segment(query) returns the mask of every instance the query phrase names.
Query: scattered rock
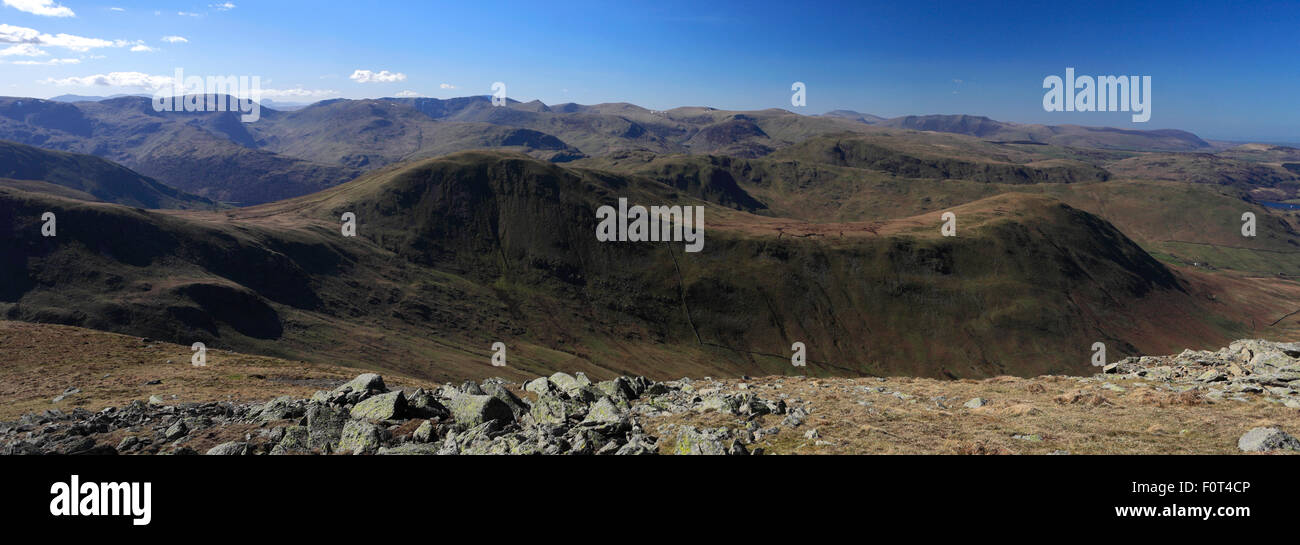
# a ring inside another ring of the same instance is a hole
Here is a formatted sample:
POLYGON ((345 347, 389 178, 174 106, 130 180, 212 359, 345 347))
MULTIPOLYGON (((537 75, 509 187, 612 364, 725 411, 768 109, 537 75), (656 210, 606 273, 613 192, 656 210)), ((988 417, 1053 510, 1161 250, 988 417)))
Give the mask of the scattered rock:
POLYGON ((184 422, 185 421, 178 421, 164 431, 164 438, 168 441, 175 441, 185 436, 190 431, 184 422))
POLYGON ((1238 448, 1245 452, 1267 452, 1283 450, 1300 450, 1300 441, 1278 428, 1267 428, 1259 427, 1251 430, 1242 436, 1238 442, 1238 448))
POLYGON ((404 415, 407 405, 406 398, 400 390, 371 397, 355 405, 351 410, 351 417, 355 419, 386 420, 398 420, 404 415))
POLYGON ((342 432, 338 447, 338 452, 345 453, 367 453, 375 451, 382 446, 381 431, 377 426, 369 422, 357 420, 349 420, 345 426, 342 432))
POLYGON ((451 399, 449 408, 456 422, 461 426, 474 427, 490 421, 514 422, 514 413, 506 403, 495 397, 484 395, 463 394, 451 399))
POLYGON ((381 376, 373 373, 365 373, 355 378, 351 381, 339 387, 335 391, 358 392, 368 392, 372 391, 382 393, 387 392, 388 390, 381 376))
POLYGON ((430 393, 422 389, 417 389, 412 395, 407 398, 407 410, 410 416, 416 418, 439 418, 441 419, 450 417, 450 411, 443 405, 430 393))
POLYGON ((344 428, 349 418, 349 413, 340 408, 327 405, 313 404, 306 412, 306 448, 325 449, 329 448, 340 440, 344 428))
POLYGON ((61 394, 57 396, 52 399, 52 403, 58 403, 70 396, 81 392, 80 388, 73 387, 69 387, 61 394))
POLYGON ((432 442, 435 438, 435 428, 432 421, 426 420, 412 433, 412 440, 422 443, 432 442))
POLYGON ((678 430, 677 442, 675 448, 675 453, 681 455, 725 455, 729 453, 727 447, 723 442, 726 434, 713 430, 701 430, 691 426, 683 426, 678 430))
POLYGON ((206 455, 216 455, 221 456, 238 455, 240 456, 249 454, 249 448, 247 443, 241 442, 227 442, 207 450, 206 455))

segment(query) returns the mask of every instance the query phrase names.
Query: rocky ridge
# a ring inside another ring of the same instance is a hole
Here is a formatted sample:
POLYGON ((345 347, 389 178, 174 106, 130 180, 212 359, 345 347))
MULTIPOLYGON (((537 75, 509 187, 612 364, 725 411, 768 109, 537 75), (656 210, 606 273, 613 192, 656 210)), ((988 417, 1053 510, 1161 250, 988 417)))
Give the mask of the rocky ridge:
MULTIPOLYGON (((262 404, 237 404, 226 402, 169 404, 160 397, 94 412, 83 409, 27 414, 16 422, 0 424, 0 454, 207 454, 211 455, 360 454, 397 455, 515 454, 588 454, 643 455, 659 453, 659 439, 641 426, 643 417, 691 411, 717 411, 739 416, 782 415, 795 426, 807 412, 788 409, 785 401, 767 401, 747 392, 729 393, 699 390, 691 379, 658 383, 642 377, 624 377, 594 383, 582 374, 557 373, 516 386, 499 379, 443 386, 434 390, 390 391, 378 374, 364 374, 332 390, 316 392, 311 399, 277 398, 262 404), (234 433, 242 436, 206 449, 195 449, 195 444, 234 433), (527 402, 515 392, 535 394, 535 399, 527 402), (106 440, 117 435, 124 437, 114 443, 106 440)), ((678 454, 761 454, 761 450, 746 447, 764 430, 699 429, 685 425, 675 430, 678 454)))
POLYGON ((1244 402, 1250 394, 1264 396, 1270 402, 1281 404, 1289 408, 1300 409, 1300 343, 1277 343, 1259 340, 1240 340, 1218 351, 1199 351, 1187 350, 1176 356, 1132 357, 1104 366, 1101 380, 1108 375, 1123 375, 1127 377, 1166 382, 1177 390, 1201 392, 1208 400, 1220 401, 1226 399, 1244 402))
MULTIPOLYGON (((451 455, 462 454, 761 454, 774 437, 802 436, 806 444, 834 446, 814 425, 804 426, 816 406, 826 411, 825 399, 795 395, 802 387, 882 394, 898 403, 858 401, 867 414, 888 419, 897 406, 923 401, 889 386, 850 385, 796 377, 655 381, 642 377, 622 377, 595 383, 582 374, 557 373, 516 385, 497 378, 427 389, 390 390, 379 375, 366 373, 331 390, 317 391, 309 400, 283 396, 258 405, 221 402, 172 404, 158 396, 98 412, 49 410, 0 425, 0 454, 152 454, 269 455, 302 454, 451 455)), ((1132 357, 1110 364, 1092 377, 1040 377, 1048 386, 1066 381, 1079 387, 1052 399, 1059 407, 1090 406, 1102 411, 1114 403, 1098 392, 1126 399, 1153 391, 1158 405, 1203 406, 1258 403, 1300 410, 1300 344, 1244 339, 1218 351, 1186 351, 1174 356, 1132 357)), ((1244 452, 1300 451, 1300 441, 1288 434, 1285 420, 1275 425, 1241 427, 1235 449, 1244 452)), ((964 401, 940 395, 931 410, 968 418, 993 412, 1038 413, 1026 405, 1003 408, 1004 401, 979 397, 964 401)), ((1043 433, 1020 432, 1012 438, 1021 443, 1042 443, 1043 433)), ((822 423, 839 417, 828 413, 816 419, 822 423)), ((1025 388, 1042 390, 1040 383, 1025 388)))

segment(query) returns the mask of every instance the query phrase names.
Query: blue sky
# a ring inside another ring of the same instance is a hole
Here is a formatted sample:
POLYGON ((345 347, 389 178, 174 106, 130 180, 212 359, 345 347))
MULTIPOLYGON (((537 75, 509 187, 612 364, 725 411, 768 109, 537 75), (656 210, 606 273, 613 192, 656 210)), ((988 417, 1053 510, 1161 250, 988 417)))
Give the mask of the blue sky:
POLYGON ((1098 125, 1143 129, 1182 128, 1209 138, 1300 142, 1300 3, 1114 2, 679 2, 674 0, 586 2, 452 2, 414 1, 330 2, 289 0, 167 1, 0 0, 0 94, 13 96, 96 95, 137 92, 182 68, 187 75, 257 75, 273 100, 307 103, 321 98, 394 96, 403 93, 444 98, 489 93, 493 81, 506 82, 510 98, 558 103, 630 102, 654 109, 705 105, 728 109, 784 108, 809 114, 844 108, 888 117, 911 114, 966 113, 1019 122, 1098 125), (1140 75, 1153 77, 1152 121, 1135 125, 1125 113, 1044 112, 1042 78, 1063 74, 1066 66, 1088 75, 1140 75), (790 85, 797 80, 807 83, 807 108, 791 108, 790 85), (361 83, 356 71, 370 71, 372 81, 361 83))

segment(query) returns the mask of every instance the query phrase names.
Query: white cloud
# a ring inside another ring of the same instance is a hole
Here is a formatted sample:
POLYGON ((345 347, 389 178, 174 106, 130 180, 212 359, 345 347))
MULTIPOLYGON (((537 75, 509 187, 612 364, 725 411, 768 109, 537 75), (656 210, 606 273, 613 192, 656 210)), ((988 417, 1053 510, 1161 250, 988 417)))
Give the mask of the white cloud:
POLYGON ((109 9, 110 11, 119 12, 125 12, 126 10, 125 8, 117 7, 110 7, 109 9))
MULTIPOLYGON (((140 91, 157 92, 161 91, 165 94, 171 94, 175 80, 173 76, 154 75, 138 72, 113 72, 113 73, 63 78, 48 78, 37 83, 65 87, 102 87, 123 88, 140 91)), ((337 91, 325 89, 307 89, 299 87, 284 89, 260 89, 261 98, 274 99, 294 98, 301 99, 321 98, 338 95, 337 91)), ((202 92, 197 89, 189 92, 202 92)))
POLYGON ((447 83, 443 83, 439 85, 441 89, 456 89, 456 86, 447 83))
POLYGON ((0 57, 11 56, 24 56, 29 57, 44 56, 49 54, 33 45, 29 44, 20 44, 14 45, 4 49, 0 49, 0 57))
POLYGON ((184 37, 178 36, 165 36, 161 38, 161 40, 168 43, 187 43, 190 41, 184 37))
POLYGON ((219 11, 228 11, 233 9, 237 7, 236 5, 230 2, 226 2, 219 4, 213 4, 208 7, 215 9, 219 11))
POLYGON ((180 11, 177 14, 180 16, 195 17, 200 17, 203 15, 199 13, 191 12, 180 11))
POLYGON ((403 73, 394 73, 384 70, 376 73, 369 70, 356 70, 349 78, 358 83, 388 83, 405 81, 408 77, 403 73))
POLYGON ((172 86, 173 77, 167 76, 156 76, 138 72, 114 72, 107 74, 97 74, 88 76, 63 78, 59 79, 51 78, 40 81, 40 83, 64 87, 123 87, 154 91, 172 86))
POLYGON ((396 98, 415 98, 423 96, 415 91, 409 90, 405 90, 396 94, 396 98))
POLYGON ((54 2, 54 0, 3 0, 4 5, 17 9, 24 12, 42 16, 61 17, 75 17, 75 13, 70 9, 54 2))
POLYGON ((130 49, 131 52, 153 52, 156 50, 153 48, 148 46, 141 43, 133 46, 130 49))
POLYGON ((0 43, 21 44, 26 44, 64 48, 79 52, 84 52, 94 48, 122 47, 139 43, 122 40, 109 40, 84 37, 62 33, 54 35, 42 33, 34 29, 6 24, 0 24, 0 43))
POLYGON ((81 60, 76 58, 56 58, 43 61, 34 61, 30 60, 22 61, 15 61, 10 63, 16 65, 42 66, 65 65, 69 65, 80 64, 81 60))

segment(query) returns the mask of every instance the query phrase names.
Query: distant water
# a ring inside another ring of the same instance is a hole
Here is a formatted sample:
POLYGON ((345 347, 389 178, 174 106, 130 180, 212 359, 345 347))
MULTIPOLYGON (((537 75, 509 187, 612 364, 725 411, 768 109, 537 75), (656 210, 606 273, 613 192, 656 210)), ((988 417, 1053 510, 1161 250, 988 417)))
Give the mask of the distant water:
POLYGON ((1289 210, 1300 210, 1300 204, 1283 203, 1277 202, 1264 201, 1260 201, 1260 204, 1266 207, 1273 208, 1289 210))

